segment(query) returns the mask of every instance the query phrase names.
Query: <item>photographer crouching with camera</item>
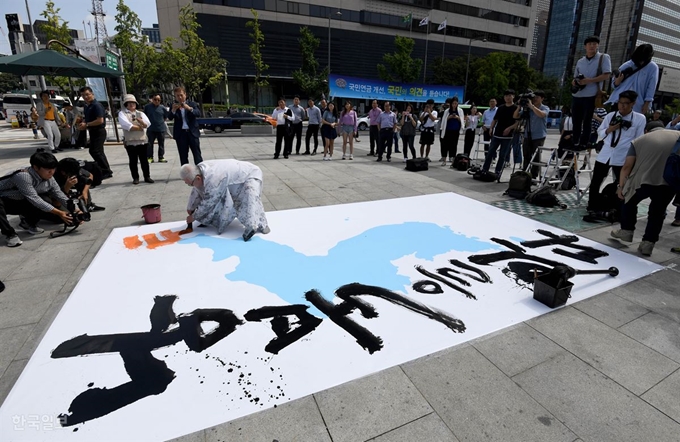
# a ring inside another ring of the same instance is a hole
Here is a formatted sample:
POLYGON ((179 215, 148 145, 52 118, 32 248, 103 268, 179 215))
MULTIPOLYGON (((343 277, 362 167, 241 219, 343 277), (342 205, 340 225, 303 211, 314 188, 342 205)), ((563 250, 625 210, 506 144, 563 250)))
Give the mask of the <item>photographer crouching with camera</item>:
POLYGON ((23 243, 9 222, 7 216, 9 214, 18 215, 22 218, 19 227, 31 235, 39 234, 45 231, 37 225, 39 220, 44 219, 52 222, 73 225, 73 214, 80 214, 80 210, 75 207, 73 211, 63 210, 69 206, 69 198, 62 192, 53 176, 58 163, 53 154, 44 152, 34 153, 30 158, 30 167, 13 172, 0 178, 0 232, 7 237, 7 247, 17 247, 23 243), (48 203, 48 199, 54 201, 55 205, 48 203))
POLYGON ((629 90, 621 93, 617 104, 618 110, 610 113, 605 116, 598 130, 598 138, 604 142, 601 150, 597 157, 593 170, 589 192, 588 211, 600 211, 600 188, 611 167, 613 171, 615 182, 619 183, 620 173, 625 162, 628 151, 633 140, 643 135, 646 123, 645 115, 632 111, 638 96, 635 91, 629 90))
POLYGON ((78 204, 83 206, 83 212, 92 212, 105 210, 105 208, 94 204, 90 190, 93 185, 94 178, 92 174, 81 166, 80 162, 73 158, 64 158, 58 162, 57 168, 54 177, 63 192, 71 199, 75 198, 83 201, 78 204))
MULTIPOLYGON (((528 89, 527 93, 520 96, 519 106, 515 111, 513 116, 517 120, 525 120, 524 138, 522 147, 523 153, 523 170, 527 169, 538 147, 543 146, 547 135, 547 119, 550 108, 542 103, 545 98, 545 93, 541 90, 532 91, 528 89)), ((540 167, 533 165, 530 172, 533 178, 537 178, 540 174, 540 167)), ((536 160, 540 162, 540 152, 536 160)))

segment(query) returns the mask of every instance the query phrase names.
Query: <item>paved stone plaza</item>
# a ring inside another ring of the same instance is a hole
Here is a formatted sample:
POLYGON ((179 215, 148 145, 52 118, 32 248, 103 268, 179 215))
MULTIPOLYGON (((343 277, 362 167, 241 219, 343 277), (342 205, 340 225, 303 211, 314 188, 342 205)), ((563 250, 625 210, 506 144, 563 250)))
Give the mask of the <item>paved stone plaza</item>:
MULTIPOLYGON (((271 409, 177 439, 183 441, 333 441, 338 442, 381 441, 677 441, 680 434, 680 289, 680 256, 670 253, 670 247, 680 246, 680 228, 670 226, 669 216, 651 259, 667 268, 643 279, 479 339, 271 409)), ((93 191, 94 201, 107 209, 93 214, 93 220, 65 238, 49 239, 47 233, 32 237, 20 232, 24 245, 13 249, 0 247, 0 279, 8 286, 0 296, 0 399, 5 399, 42 337, 113 228, 143 223, 140 205, 160 202, 164 221, 184 220, 188 187, 178 178, 179 161, 173 140, 166 141, 167 164, 151 164, 151 175, 156 184, 132 185, 124 148, 115 144, 105 146, 115 176, 93 191)), ((268 211, 369 201, 452 191, 489 204, 501 200, 507 184, 479 183, 463 172, 442 168, 434 160, 429 171, 418 173, 404 172, 400 154, 394 154, 392 163, 375 163, 374 157, 367 157, 368 137, 364 131, 353 160, 341 161, 341 147, 336 147, 333 162, 324 162, 321 155, 273 160, 274 137, 242 137, 229 134, 202 136, 203 159, 232 158, 254 162, 264 172, 264 207, 268 211)), ((29 155, 45 142, 29 140, 4 131, 0 137, 0 174, 27 165, 29 155)), ((610 225, 603 225, 578 234, 637 255, 637 242, 628 247, 609 239, 610 225)), ((86 151, 68 151, 56 156, 90 159, 86 151)), ((163 269, 149 264, 149 277, 162 278, 163 269)), ((323 225, 290 226, 294 228, 323 232, 323 225)), ((645 221, 638 221, 636 240, 640 240, 645 221)), ((547 143, 556 142, 557 134, 550 134, 547 143)), ((430 157, 439 158, 437 145, 430 157)))

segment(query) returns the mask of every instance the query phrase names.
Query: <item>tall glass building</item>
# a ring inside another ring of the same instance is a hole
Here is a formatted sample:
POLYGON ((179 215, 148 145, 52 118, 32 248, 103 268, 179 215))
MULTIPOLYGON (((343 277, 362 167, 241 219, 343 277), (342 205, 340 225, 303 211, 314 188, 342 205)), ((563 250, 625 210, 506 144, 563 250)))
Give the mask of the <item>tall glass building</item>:
POLYGON ((568 62, 573 43, 574 26, 576 18, 576 12, 577 0, 561 0, 552 2, 548 26, 548 35, 543 66, 543 73, 546 75, 564 79, 565 70, 568 62))

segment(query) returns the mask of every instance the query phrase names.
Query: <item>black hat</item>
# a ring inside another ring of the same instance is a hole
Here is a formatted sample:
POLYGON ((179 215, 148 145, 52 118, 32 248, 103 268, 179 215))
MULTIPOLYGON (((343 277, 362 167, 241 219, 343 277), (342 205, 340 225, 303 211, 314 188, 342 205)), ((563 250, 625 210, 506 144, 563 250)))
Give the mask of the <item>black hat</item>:
POLYGON ((585 39, 584 44, 585 45, 589 43, 594 42, 599 44, 600 42, 600 38, 597 36, 593 36, 590 36, 585 39))

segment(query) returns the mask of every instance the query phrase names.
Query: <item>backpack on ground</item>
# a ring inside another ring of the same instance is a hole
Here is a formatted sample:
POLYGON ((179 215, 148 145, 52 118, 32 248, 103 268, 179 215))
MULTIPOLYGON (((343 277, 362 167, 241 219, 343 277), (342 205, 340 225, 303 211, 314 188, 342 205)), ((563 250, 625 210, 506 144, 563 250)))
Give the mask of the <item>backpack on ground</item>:
POLYGON ((573 189, 576 185, 576 180, 575 171, 573 167, 566 170, 560 170, 560 178, 563 179, 560 185, 560 190, 569 190, 573 189), (566 178, 565 176, 566 173, 566 178))
POLYGON ((513 198, 521 199, 525 199, 531 190, 532 178, 531 174, 527 172, 523 171, 515 171, 511 176, 508 184, 509 186, 504 194, 513 198))
POLYGON ((413 171, 415 172, 428 170, 429 166, 427 158, 413 158, 407 160, 405 169, 409 171, 413 171))
POLYGON ((453 163, 451 167, 460 171, 465 171, 469 169, 470 167, 471 161, 469 156, 463 153, 459 154, 457 154, 453 161, 453 163))
POLYGON ((526 201, 531 204, 542 207, 557 207, 566 208, 566 205, 561 204, 555 195, 555 191, 552 187, 548 186, 544 186, 528 194, 526 198, 526 201))

